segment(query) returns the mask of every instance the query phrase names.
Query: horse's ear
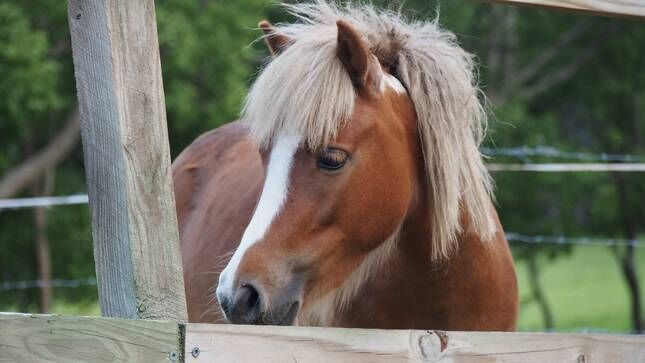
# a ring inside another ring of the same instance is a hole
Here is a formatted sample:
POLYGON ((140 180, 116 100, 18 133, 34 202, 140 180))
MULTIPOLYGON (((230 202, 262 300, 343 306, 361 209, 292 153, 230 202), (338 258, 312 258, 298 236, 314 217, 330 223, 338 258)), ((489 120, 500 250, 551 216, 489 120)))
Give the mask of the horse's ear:
POLYGON ((264 20, 259 23, 259 26, 262 30, 264 34, 264 39, 267 46, 269 50, 274 57, 278 55, 288 47, 292 43, 292 39, 289 37, 276 31, 270 22, 264 20))
POLYGON ((375 58, 371 53, 368 46, 363 40, 360 35, 350 24, 343 20, 338 20, 337 25, 338 33, 337 38, 338 42, 337 47, 337 55, 345 67, 355 87, 359 90, 369 90, 380 81, 379 65, 375 58))

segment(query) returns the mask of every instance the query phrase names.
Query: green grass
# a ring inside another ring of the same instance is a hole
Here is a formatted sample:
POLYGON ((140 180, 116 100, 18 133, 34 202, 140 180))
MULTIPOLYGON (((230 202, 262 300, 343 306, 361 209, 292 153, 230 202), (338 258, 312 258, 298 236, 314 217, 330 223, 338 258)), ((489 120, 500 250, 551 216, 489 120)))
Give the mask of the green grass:
MULTIPOLYGON (((620 268, 608 247, 598 246, 577 246, 571 255, 562 257, 550 262, 541 261, 540 280, 554 317, 555 331, 571 331, 587 328, 602 331, 614 331, 627 332, 631 330, 630 319, 630 304, 627 286, 621 273, 620 268)), ((528 303, 520 308, 519 330, 539 331, 544 329, 543 319, 536 303, 528 303)), ((517 266, 521 300, 525 301, 530 295, 526 266, 520 262, 517 266)), ((637 267, 641 283, 645 281, 645 268, 641 268, 645 262, 645 248, 637 248, 637 267)))
MULTIPOLYGON (((50 307, 49 313, 54 314, 65 315, 72 316, 70 315, 81 316, 99 316, 101 315, 99 303, 95 300, 86 300, 75 302, 60 299, 54 298, 54 299, 50 307)), ((22 310, 13 305, 3 305, 0 311, 4 312, 39 313, 35 303, 30 305, 31 307, 26 310, 22 310)))
MULTIPOLYGON (((540 261, 541 271, 540 280, 553 313, 556 331, 579 331, 583 328, 589 328, 596 331, 619 332, 626 332, 630 331, 628 290, 613 255, 607 247, 597 246, 577 246, 570 255, 561 257, 553 261, 540 261)), ((50 311, 56 314, 90 316, 100 316, 100 308, 95 300, 76 302, 55 300, 50 311)), ((518 330, 535 331, 543 331, 544 327, 542 317, 535 303, 529 302, 521 306, 518 330)), ((520 261, 517 266, 521 300, 528 301, 530 296, 526 265, 520 261)), ((637 266, 641 267, 639 271, 640 281, 645 284, 645 248, 637 248, 637 266)))
POLYGON ((51 313, 56 314, 66 315, 87 316, 100 316, 101 314, 100 307, 97 301, 90 301, 79 303, 72 303, 60 301, 55 300, 53 305, 51 308, 51 313))

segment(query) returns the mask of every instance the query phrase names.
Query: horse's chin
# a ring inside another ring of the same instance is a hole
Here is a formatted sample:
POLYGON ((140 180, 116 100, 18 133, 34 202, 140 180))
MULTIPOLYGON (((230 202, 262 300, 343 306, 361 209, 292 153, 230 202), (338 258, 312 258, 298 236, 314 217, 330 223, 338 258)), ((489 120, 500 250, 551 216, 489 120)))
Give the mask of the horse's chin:
POLYGON ((297 316, 300 308, 300 303, 297 301, 292 301, 278 308, 275 308, 269 311, 262 313, 259 319, 255 322, 252 323, 255 325, 266 325, 289 326, 295 325, 297 316))
POLYGON ((256 320, 237 320, 226 317, 226 322, 230 324, 260 325, 290 326, 297 325, 297 317, 300 310, 300 301, 294 301, 284 305, 284 306, 260 313, 256 320))
POLYGON ((278 322, 271 325, 275 325, 288 326, 295 325, 296 319, 300 308, 300 304, 298 301, 294 301, 284 310, 286 310, 281 320, 278 322))

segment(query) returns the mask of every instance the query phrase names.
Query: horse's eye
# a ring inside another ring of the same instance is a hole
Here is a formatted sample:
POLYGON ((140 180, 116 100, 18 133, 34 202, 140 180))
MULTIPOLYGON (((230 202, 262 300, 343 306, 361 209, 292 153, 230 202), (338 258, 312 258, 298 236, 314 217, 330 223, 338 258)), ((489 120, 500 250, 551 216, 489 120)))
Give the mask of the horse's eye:
POLYGON ((338 149, 330 148, 322 150, 317 160, 317 164, 319 168, 326 170, 337 170, 343 167, 348 159, 348 155, 345 151, 338 149))

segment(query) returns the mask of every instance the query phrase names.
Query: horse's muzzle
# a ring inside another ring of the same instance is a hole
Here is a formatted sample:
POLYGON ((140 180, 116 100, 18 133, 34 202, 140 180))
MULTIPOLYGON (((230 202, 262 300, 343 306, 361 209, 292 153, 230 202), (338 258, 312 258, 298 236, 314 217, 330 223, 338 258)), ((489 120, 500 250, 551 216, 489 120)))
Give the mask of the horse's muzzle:
POLYGON ((252 285, 246 284, 239 287, 235 293, 233 300, 225 299, 220 299, 220 305, 225 314, 228 321, 234 324, 267 325, 293 325, 299 309, 299 301, 293 301, 274 304, 268 309, 263 309, 262 297, 259 291, 252 285))

